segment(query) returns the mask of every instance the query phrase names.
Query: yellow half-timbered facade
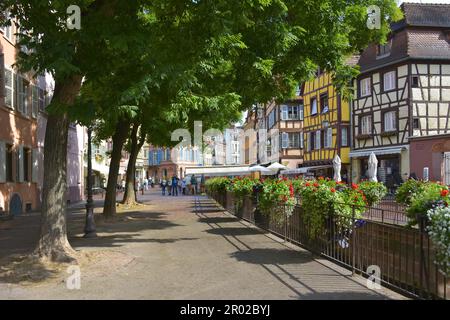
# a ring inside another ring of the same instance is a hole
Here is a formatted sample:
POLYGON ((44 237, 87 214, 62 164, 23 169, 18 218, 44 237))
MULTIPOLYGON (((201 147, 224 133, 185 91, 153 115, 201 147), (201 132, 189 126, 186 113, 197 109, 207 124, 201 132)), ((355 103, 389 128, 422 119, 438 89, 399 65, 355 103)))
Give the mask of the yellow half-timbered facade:
POLYGON ((304 147, 303 166, 305 174, 309 175, 329 177, 333 177, 333 159, 337 154, 341 158, 342 166, 343 180, 347 179, 350 169, 350 160, 349 156, 350 148, 350 111, 349 102, 342 98, 332 83, 332 78, 330 74, 318 71, 315 78, 305 83, 303 89, 304 117, 304 125, 303 129, 304 141, 304 147))

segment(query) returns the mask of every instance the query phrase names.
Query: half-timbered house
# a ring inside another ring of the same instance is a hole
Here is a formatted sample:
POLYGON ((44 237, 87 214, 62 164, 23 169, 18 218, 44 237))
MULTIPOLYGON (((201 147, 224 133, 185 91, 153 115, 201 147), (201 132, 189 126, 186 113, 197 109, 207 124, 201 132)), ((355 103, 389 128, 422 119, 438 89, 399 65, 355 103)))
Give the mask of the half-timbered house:
POLYGON ((349 102, 342 97, 333 85, 332 76, 328 73, 322 72, 319 70, 316 77, 312 81, 307 81, 304 85, 303 99, 304 103, 304 125, 303 132, 305 148, 303 164, 302 165, 303 173, 309 175, 329 177, 333 177, 333 159, 337 154, 341 158, 342 164, 342 173, 344 178, 347 178, 350 168, 350 161, 349 157, 350 147, 350 109, 349 102))
MULTIPOLYGON (((362 54, 359 61, 361 73, 356 80, 357 93, 352 105, 353 137, 353 149, 351 153, 353 173, 352 178, 357 181, 367 176, 368 157, 373 151, 379 160, 378 178, 393 188, 411 175, 422 178, 423 166, 432 167, 433 156, 430 152, 425 156, 414 144, 415 137, 430 137, 450 133, 449 109, 450 97, 450 5, 421 4, 405 3, 401 6, 405 19, 392 25, 392 31, 385 45, 370 45, 362 54), (420 169, 415 164, 416 156, 424 157, 428 159, 420 162, 420 169)), ((443 160, 445 150, 440 150, 439 157, 443 160)))
POLYGON ((302 131, 303 131, 303 120, 304 108, 299 89, 297 90, 296 97, 281 103, 272 102, 264 105, 260 105, 258 109, 257 123, 256 127, 258 131, 258 140, 259 162, 263 164, 268 164, 278 162, 284 165, 290 169, 298 168, 303 162, 303 151, 304 143, 302 131))

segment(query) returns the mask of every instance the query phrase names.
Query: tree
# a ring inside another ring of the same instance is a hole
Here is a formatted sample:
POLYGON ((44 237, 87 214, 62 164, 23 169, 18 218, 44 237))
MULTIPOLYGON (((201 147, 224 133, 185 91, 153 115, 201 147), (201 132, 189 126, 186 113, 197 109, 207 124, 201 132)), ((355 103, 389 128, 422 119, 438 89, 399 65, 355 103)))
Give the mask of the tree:
POLYGON ((65 199, 67 190, 66 175, 68 126, 71 120, 68 111, 74 103, 81 89, 83 77, 94 77, 114 68, 114 64, 120 63, 120 56, 127 53, 127 44, 135 40, 130 30, 122 27, 128 25, 136 27, 136 23, 130 21, 136 18, 136 6, 130 3, 126 4, 120 1, 73 1, 69 0, 41 1, 23 0, 19 1, 5 0, 0 3, 0 11, 9 11, 11 16, 20 26, 20 41, 17 45, 24 45, 30 50, 20 52, 18 64, 21 71, 50 72, 55 80, 55 88, 52 101, 48 109, 48 118, 45 137, 44 166, 44 179, 40 237, 35 253, 40 258, 66 262, 74 259, 74 252, 67 241, 66 226, 66 203, 65 199), (68 29, 66 8, 74 4, 80 5, 82 15, 82 30, 68 29))
MULTIPOLYGON (((132 1, 110 0, 55 0, 47 1, 21 0, 3 0, 0 4, 0 11, 8 9, 21 25, 21 44, 31 49, 28 54, 20 53, 19 65, 23 70, 50 71, 55 79, 55 92, 50 106, 45 145, 44 182, 41 236, 36 252, 41 257, 59 261, 71 260, 74 255, 67 241, 65 213, 67 131, 70 120, 76 120, 78 110, 72 110, 83 80, 95 83, 117 77, 117 71, 124 70, 123 66, 129 66, 129 59, 142 66, 142 73, 127 88, 138 82, 143 82, 148 89, 152 108, 168 108, 165 121, 191 124, 195 116, 204 117, 207 110, 221 114, 225 102, 239 104, 241 108, 276 98, 283 99, 291 94, 296 83, 307 80, 319 65, 331 73, 353 75, 344 64, 345 56, 365 47, 370 41, 383 41, 389 30, 389 20, 398 17, 398 9, 393 0, 264 0, 218 0, 214 1, 174 0, 140 0, 132 1), (366 29, 367 7, 370 3, 379 5, 382 13, 381 28, 377 30, 366 29), (82 13, 81 30, 70 30, 66 24, 66 9, 73 4, 79 5, 82 13)), ((114 144, 111 179, 108 183, 108 190, 115 188, 116 161, 132 123, 126 118, 115 122, 113 138, 114 144)), ((109 108, 125 109, 128 105, 116 100, 110 105, 103 104, 99 106, 103 113, 109 108)), ((116 210, 108 207, 113 201, 106 201, 104 210, 116 210)))

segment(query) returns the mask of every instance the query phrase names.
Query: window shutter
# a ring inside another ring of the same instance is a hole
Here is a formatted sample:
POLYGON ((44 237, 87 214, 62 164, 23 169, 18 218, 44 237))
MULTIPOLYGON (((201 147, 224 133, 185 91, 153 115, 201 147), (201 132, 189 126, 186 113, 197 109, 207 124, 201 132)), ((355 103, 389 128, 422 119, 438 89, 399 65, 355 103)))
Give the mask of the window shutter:
POLYGON ((286 132, 282 133, 282 149, 287 149, 289 146, 289 137, 288 133, 284 133, 286 132))
POLYGON ((4 59, 4 55, 2 52, 0 55, 0 98, 4 97, 6 96, 5 81, 5 70, 4 59))
POLYGON ((328 144, 327 147, 331 147, 332 145, 332 128, 328 128, 327 131, 327 136, 328 134, 327 140, 328 144))
POLYGON ((39 100, 39 92, 38 87, 34 86, 32 86, 32 117, 36 118, 37 117, 39 100))
POLYGON ((6 181, 6 146, 5 142, 1 141, 0 142, 0 183, 5 183, 6 181))
POLYGON ((18 177, 19 183, 23 183, 24 181, 24 149, 22 145, 20 145, 18 151, 18 177))
POLYGON ((38 148, 36 148, 32 150, 32 169, 31 167, 32 173, 32 182, 34 183, 38 183, 39 170, 38 161, 38 148))
POLYGON ((311 135, 310 133, 306 133, 307 150, 308 152, 311 151, 311 135))
POLYGON ((13 109, 16 110, 18 109, 18 85, 17 74, 14 72, 12 72, 13 87, 12 104, 13 109))
POLYGON ((300 137, 299 136, 300 142, 300 148, 303 149, 304 147, 304 137, 302 133, 299 133, 300 137))
POLYGON ((320 149, 321 147, 321 132, 319 129, 316 133, 316 142, 315 149, 320 149))
POLYGON ((286 105, 282 105, 281 107, 282 109, 281 116, 281 120, 287 120, 288 118, 288 107, 286 105))

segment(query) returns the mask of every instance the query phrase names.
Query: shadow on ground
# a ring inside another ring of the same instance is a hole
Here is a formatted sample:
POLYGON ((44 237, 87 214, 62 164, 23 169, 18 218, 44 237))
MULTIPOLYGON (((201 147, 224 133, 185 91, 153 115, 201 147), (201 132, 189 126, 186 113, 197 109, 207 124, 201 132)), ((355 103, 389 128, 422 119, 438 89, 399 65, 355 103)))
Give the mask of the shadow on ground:
POLYGON ((256 248, 257 249, 253 249, 242 251, 238 251, 230 254, 231 257, 243 262, 254 264, 267 265, 273 265, 294 264, 298 264, 307 263, 313 261, 313 257, 309 252, 303 251, 295 251, 291 249, 274 249, 264 248, 260 249, 256 248))
POLYGON ((306 294, 300 294, 294 298, 301 300, 389 300, 388 298, 375 292, 361 292, 347 291, 343 291, 335 292, 332 291, 328 292, 314 292, 306 294))
POLYGON ((165 244, 178 242, 183 241, 198 240, 198 238, 176 238, 164 239, 142 238, 138 238, 141 234, 137 233, 132 234, 120 234, 108 236, 100 236, 96 238, 90 239, 85 239, 81 237, 73 237, 69 239, 72 245, 77 248, 80 247, 118 247, 123 246, 129 243, 154 243, 165 244))
POLYGON ((236 236, 255 235, 260 235, 264 233, 264 232, 254 228, 244 227, 222 227, 220 228, 206 230, 207 233, 224 236, 236 236))
POLYGON ((212 224, 229 223, 235 223, 239 221, 238 219, 230 217, 203 217, 198 219, 198 221, 202 223, 212 224))

